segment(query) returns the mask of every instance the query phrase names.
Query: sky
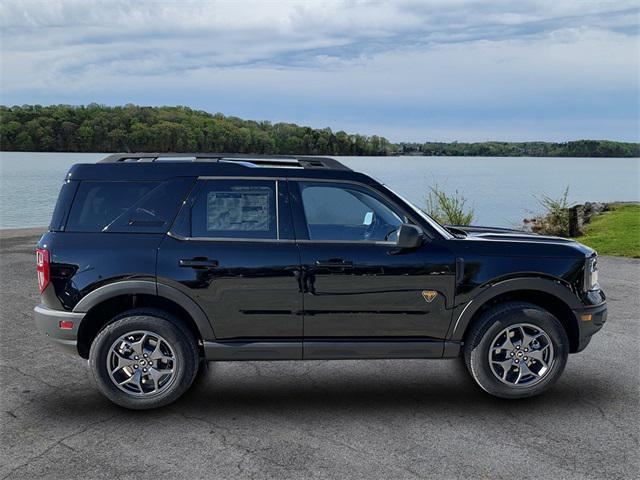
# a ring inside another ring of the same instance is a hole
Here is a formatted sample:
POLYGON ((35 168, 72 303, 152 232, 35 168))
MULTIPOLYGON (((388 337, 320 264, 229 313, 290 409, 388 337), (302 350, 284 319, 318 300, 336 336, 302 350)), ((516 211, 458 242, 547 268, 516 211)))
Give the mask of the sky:
POLYGON ((191 1, 3 0, 0 4, 0 103, 4 105, 37 104, 106 104, 177 105, 249 119, 291 122, 320 128, 381 135, 393 141, 565 141, 585 138, 640 141, 640 6, 637 1, 547 0, 525 1, 426 0, 368 1, 191 1))

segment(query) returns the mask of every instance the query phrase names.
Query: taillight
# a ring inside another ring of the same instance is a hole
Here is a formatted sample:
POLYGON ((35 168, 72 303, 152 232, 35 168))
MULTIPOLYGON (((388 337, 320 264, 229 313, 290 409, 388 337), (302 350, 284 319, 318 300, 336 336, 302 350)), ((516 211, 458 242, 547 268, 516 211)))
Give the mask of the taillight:
POLYGON ((36 251, 38 284, 40 293, 44 291, 48 285, 50 280, 50 259, 48 250, 44 249, 37 249, 36 251))

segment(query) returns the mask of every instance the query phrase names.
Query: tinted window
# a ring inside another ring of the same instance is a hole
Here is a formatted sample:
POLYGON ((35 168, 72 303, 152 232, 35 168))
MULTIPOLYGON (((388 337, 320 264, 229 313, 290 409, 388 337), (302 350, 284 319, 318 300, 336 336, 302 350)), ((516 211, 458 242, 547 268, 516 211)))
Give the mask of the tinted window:
POLYGON ((54 211, 52 215, 52 219, 50 223, 50 230, 55 231, 63 230, 70 207, 78 186, 78 182, 68 180, 64 182, 58 197, 54 211))
POLYGON ((182 177, 164 182, 153 189, 107 226, 105 231, 118 232, 162 233, 166 232, 187 195, 195 180, 194 178, 182 177))
POLYGON ((202 185, 188 211, 182 220, 187 222, 187 226, 178 226, 178 232, 190 231, 190 237, 277 239, 276 198, 275 181, 206 180, 202 185))
POLYGON ((80 232, 94 232, 101 231, 117 218, 126 212, 139 200, 156 187, 159 183, 151 182, 104 182, 82 181, 78 188, 68 220, 66 230, 80 232))
POLYGON ((364 189, 358 186, 301 182, 300 186, 303 205, 310 240, 380 241, 393 240, 395 232, 403 222, 400 215, 396 213, 380 199, 364 189))

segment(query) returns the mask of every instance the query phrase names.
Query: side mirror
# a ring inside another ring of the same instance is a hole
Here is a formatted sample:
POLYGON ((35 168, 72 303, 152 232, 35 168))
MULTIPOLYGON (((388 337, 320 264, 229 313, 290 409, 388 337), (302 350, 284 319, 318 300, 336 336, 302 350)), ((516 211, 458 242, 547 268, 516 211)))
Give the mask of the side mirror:
POLYGON ((418 227, 414 225, 410 224, 402 224, 399 228, 397 232, 397 246, 402 249, 408 249, 415 248, 419 247, 422 243, 424 236, 422 230, 418 227))

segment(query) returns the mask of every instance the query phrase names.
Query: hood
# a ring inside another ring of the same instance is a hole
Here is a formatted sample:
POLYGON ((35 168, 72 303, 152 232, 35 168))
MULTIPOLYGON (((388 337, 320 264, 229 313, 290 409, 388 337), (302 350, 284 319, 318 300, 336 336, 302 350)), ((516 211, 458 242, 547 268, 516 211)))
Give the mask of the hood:
POLYGON ((479 226, 461 226, 447 225, 446 228, 450 230, 453 234, 461 232, 465 234, 468 240, 478 240, 512 242, 518 242, 540 244, 566 245, 568 247, 572 247, 588 256, 595 253, 592 249, 574 240, 561 237, 543 235, 511 229, 479 226))

